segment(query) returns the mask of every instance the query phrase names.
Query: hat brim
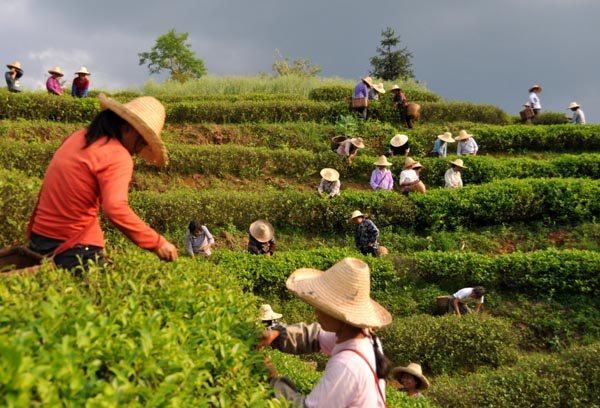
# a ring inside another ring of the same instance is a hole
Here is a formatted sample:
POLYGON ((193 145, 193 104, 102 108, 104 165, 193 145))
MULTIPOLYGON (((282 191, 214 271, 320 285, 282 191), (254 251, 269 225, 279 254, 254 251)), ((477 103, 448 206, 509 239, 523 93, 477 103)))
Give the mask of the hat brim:
POLYGON ((392 319, 390 313, 375 301, 369 298, 368 301, 360 305, 351 304, 348 297, 337 294, 327 289, 323 281, 323 276, 325 272, 319 270, 308 268, 300 268, 291 274, 286 283, 286 287, 295 295, 310 305, 332 317, 356 327, 363 328, 379 328, 388 325, 392 319))
POLYGON ((275 320, 281 318, 282 316, 282 314, 276 313, 274 312, 270 312, 261 316, 261 321, 275 320))
POLYGON ((65 73, 56 71, 50 70, 47 72, 50 74, 55 74, 61 77, 65 75, 63 74, 65 73))
POLYGON ((407 143, 409 139, 408 140, 408 136, 404 135, 401 135, 404 137, 398 137, 398 138, 395 136, 390 140, 390 144, 394 147, 400 147, 407 143))
POLYGON ((445 142, 449 143, 453 143, 455 140, 451 137, 449 137, 444 134, 440 135, 438 135, 437 138, 445 142))
POLYGON ((362 141, 354 140, 356 139, 351 139, 351 144, 358 148, 365 148, 365 146, 363 142, 362 141))
POLYGON ((420 387, 417 387, 417 389, 422 390, 426 390, 428 389, 430 384, 428 380, 424 375, 417 372, 413 370, 408 367, 397 367, 392 370, 392 375, 395 379, 396 378, 398 374, 406 373, 420 379, 421 383, 420 387))
POLYGON ((168 154, 165 146, 159 135, 139 116, 124 105, 111 98, 101 93, 98 97, 102 109, 107 109, 112 111, 126 121, 137 130, 144 139, 148 145, 137 154, 149 163, 155 165, 162 167, 168 165, 168 154))
POLYGON ((23 72, 22 68, 15 66, 16 65, 7 64, 8 69, 13 68, 22 73, 23 73, 23 72))
POLYGON ((339 172, 338 172, 334 169, 323 169, 320 173, 321 177, 330 182, 334 182, 338 180, 339 180, 339 172))
POLYGON ((463 165, 459 164, 454 161, 450 161, 451 164, 464 169, 467 169, 467 167, 463 165))
POLYGON ((274 236, 274 229, 272 225, 268 222, 264 220, 259 220, 252 223, 249 228, 249 233, 258 241, 263 243, 269 242, 274 236), (266 232, 260 228, 261 224, 267 227, 266 232))

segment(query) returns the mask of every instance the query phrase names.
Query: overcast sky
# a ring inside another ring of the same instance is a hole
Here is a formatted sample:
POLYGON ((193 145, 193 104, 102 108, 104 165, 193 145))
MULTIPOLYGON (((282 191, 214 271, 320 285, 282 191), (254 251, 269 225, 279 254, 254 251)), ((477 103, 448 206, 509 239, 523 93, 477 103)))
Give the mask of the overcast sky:
POLYGON ((543 110, 570 113, 565 107, 572 101, 580 103, 590 123, 600 123, 600 22, 600 0, 373 0, 369 2, 352 0, 73 0, 0 0, 0 51, 5 65, 19 59, 25 72, 21 82, 26 89, 43 89, 49 68, 59 65, 70 83, 74 71, 84 64, 91 73, 91 87, 113 90, 140 86, 149 79, 147 68, 138 64, 138 53, 150 50, 159 36, 174 28, 178 32, 188 32, 191 47, 212 75, 253 75, 263 72, 270 73, 276 48, 291 59, 307 58, 322 68, 321 76, 336 76, 356 80, 370 72, 370 57, 375 56, 384 29, 389 26, 401 37, 401 44, 413 53, 413 70, 417 79, 445 99, 494 104, 515 115, 529 96, 527 90, 533 84, 541 84, 545 90, 540 94, 543 110))

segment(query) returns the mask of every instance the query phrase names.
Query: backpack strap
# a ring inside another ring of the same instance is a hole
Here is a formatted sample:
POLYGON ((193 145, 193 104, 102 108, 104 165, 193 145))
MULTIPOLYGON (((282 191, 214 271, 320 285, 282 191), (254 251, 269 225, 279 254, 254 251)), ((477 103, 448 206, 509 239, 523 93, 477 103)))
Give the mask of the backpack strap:
POLYGON ((348 349, 343 349, 339 351, 349 351, 353 352, 363 359, 371 371, 374 377, 376 388, 384 404, 385 408, 388 408, 385 397, 383 394, 379 385, 379 379, 375 371, 364 355, 359 351, 354 349, 346 348, 348 349))

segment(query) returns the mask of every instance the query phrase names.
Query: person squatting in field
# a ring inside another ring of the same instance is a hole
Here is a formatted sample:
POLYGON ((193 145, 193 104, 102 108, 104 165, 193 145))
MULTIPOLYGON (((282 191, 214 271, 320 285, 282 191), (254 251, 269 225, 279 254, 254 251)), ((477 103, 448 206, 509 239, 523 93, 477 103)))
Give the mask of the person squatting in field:
POLYGON ((54 254, 54 263, 69 270, 82 265, 86 269, 89 259, 103 265, 105 241, 98 216, 100 205, 106 218, 139 247, 152 251, 162 260, 172 261, 177 258, 177 248, 141 220, 130 207, 128 201, 128 192, 134 165, 132 155, 137 154, 151 164, 164 167, 168 160, 166 149, 160 137, 165 118, 165 109, 159 101, 152 97, 139 97, 123 105, 101 93, 99 100, 102 109, 87 128, 75 132, 66 139, 55 153, 47 169, 36 206, 30 219, 27 234, 30 249, 43 255, 54 254))

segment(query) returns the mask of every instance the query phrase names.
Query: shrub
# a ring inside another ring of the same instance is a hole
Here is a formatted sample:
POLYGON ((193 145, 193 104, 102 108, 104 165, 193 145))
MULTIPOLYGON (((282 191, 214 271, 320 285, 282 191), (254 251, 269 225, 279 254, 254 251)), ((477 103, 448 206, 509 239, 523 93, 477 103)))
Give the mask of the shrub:
POLYGON ((519 340, 508 320, 482 315, 471 314, 460 317, 453 315, 438 316, 415 315, 393 320, 391 325, 379 330, 380 335, 386 354, 396 366, 400 365, 405 366, 412 362, 420 363, 425 373, 435 375, 445 373, 470 372, 485 366, 497 367, 515 362, 516 356, 516 346, 519 340))
POLYGON ((342 101, 352 97, 353 92, 353 88, 349 86, 339 86, 332 86, 313 88, 309 93, 308 98, 315 101, 332 102, 342 101))
POLYGON ((272 400, 261 355, 254 351, 258 333, 253 317, 256 310, 256 299, 250 295, 243 296, 235 280, 209 264, 199 264, 193 260, 182 260, 174 264, 161 263, 154 255, 136 250, 114 255, 116 270, 101 271, 94 267, 83 279, 73 277, 62 269, 44 270, 34 276, 5 278, 0 281, 0 310, 3 317, 0 326, 0 365, 3 375, 0 381, 0 396, 7 405, 20 406, 94 405, 101 401, 103 406, 154 406, 174 404, 178 406, 280 406, 272 400))

